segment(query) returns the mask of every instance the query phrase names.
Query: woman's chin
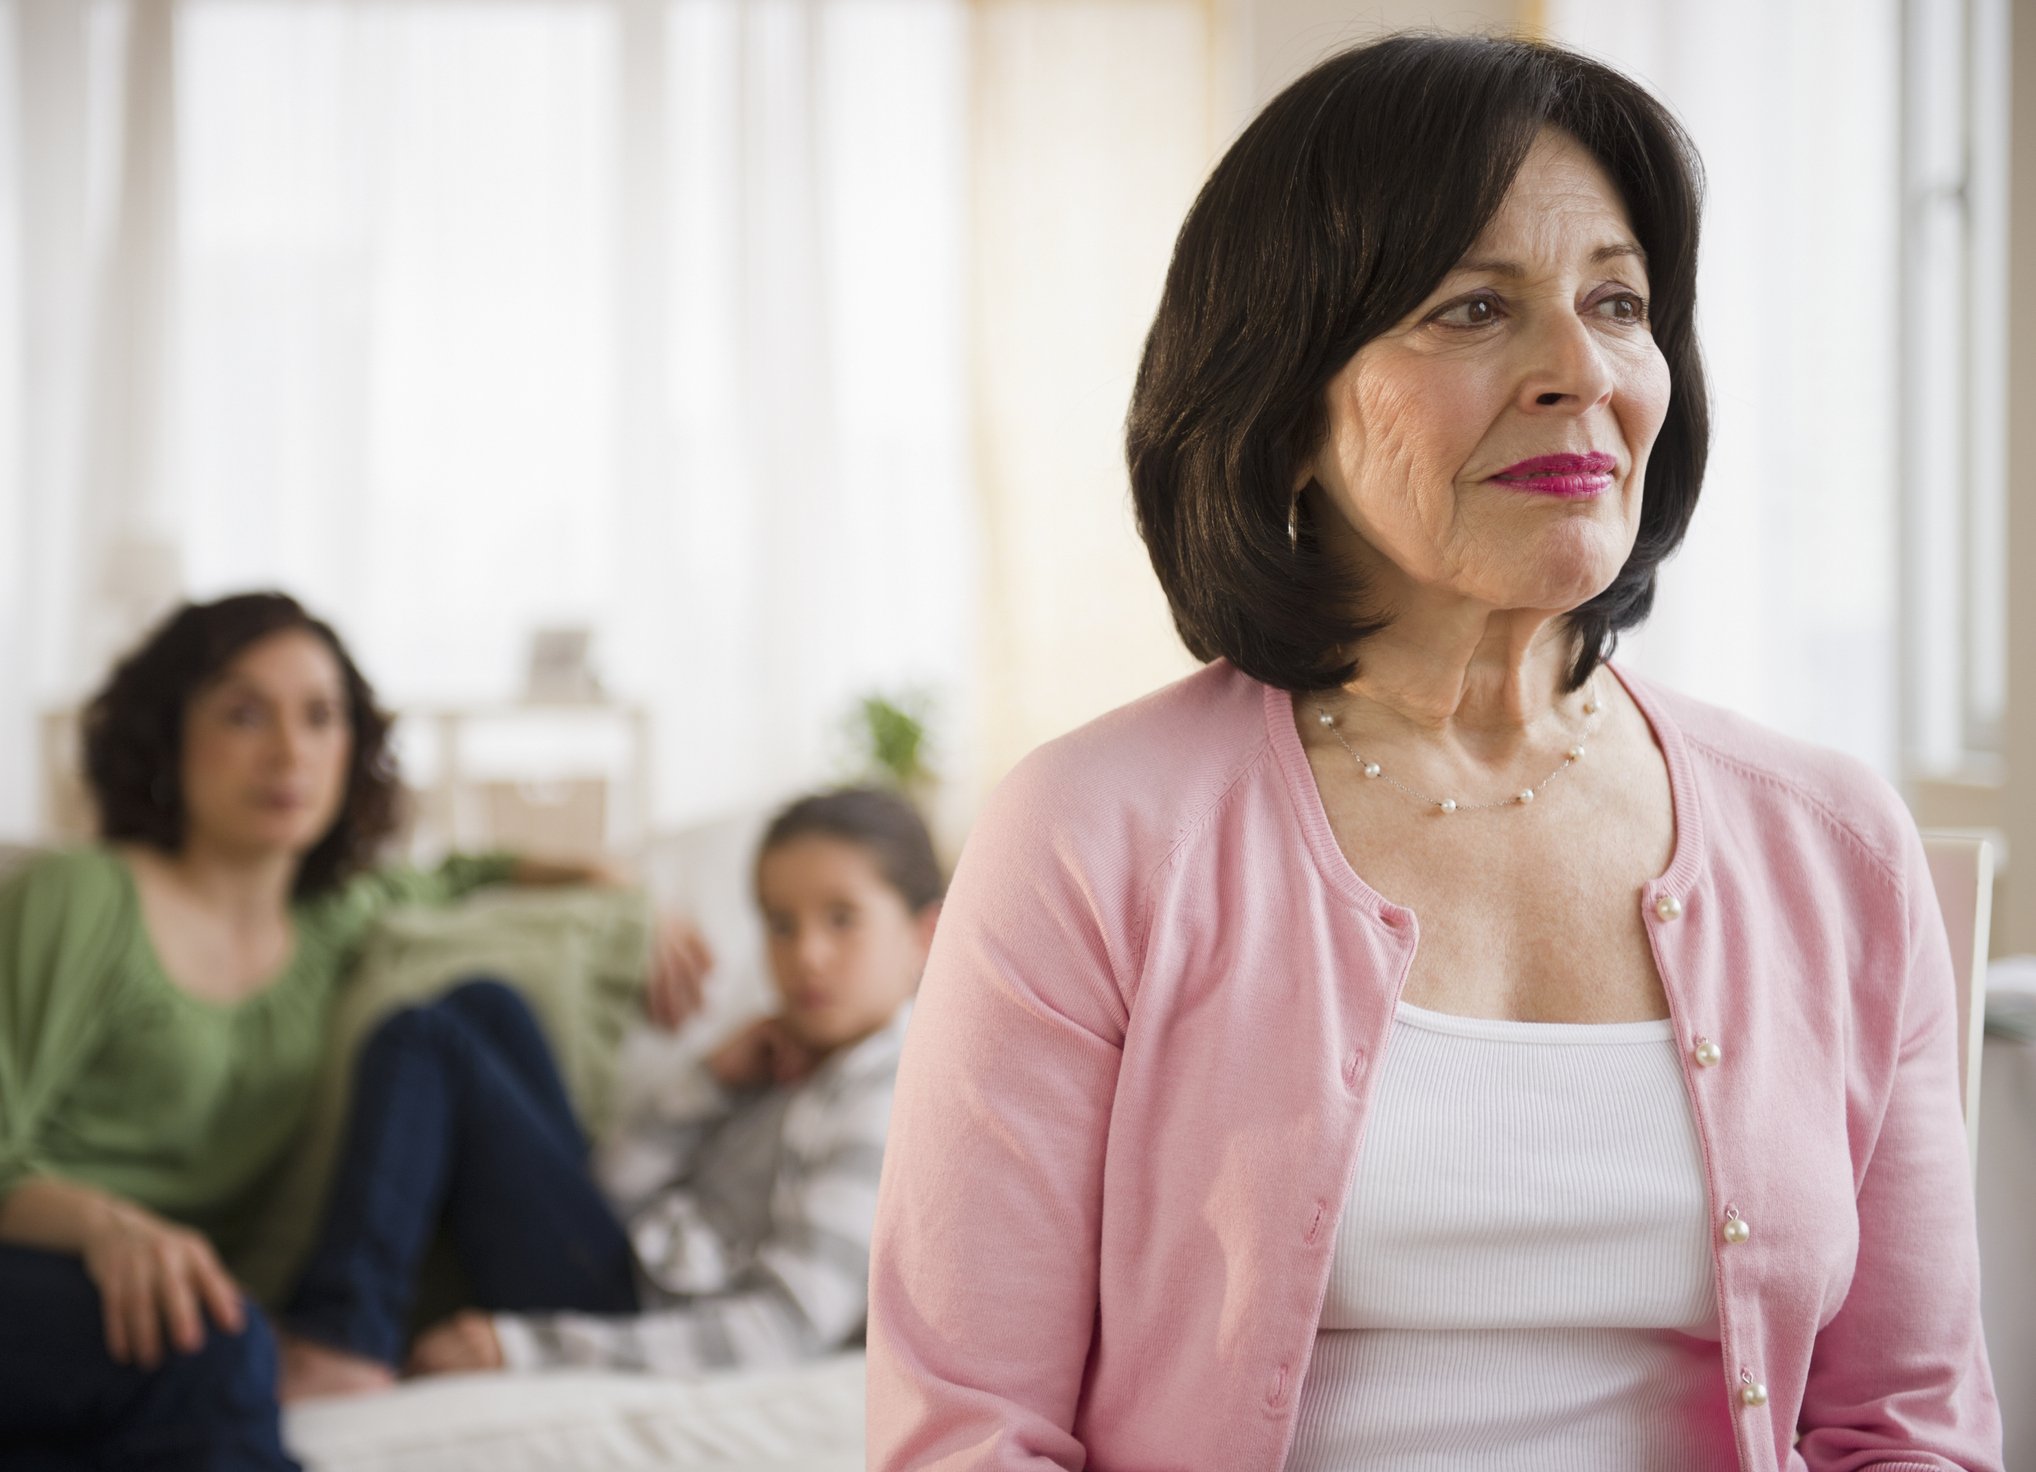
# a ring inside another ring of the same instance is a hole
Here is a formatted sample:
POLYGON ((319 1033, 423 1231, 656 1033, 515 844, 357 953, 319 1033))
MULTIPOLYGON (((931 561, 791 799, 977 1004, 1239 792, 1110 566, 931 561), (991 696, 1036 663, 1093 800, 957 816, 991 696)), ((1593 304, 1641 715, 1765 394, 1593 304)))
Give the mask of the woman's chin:
POLYGON ((313 850, 331 830, 332 823, 298 815, 275 815, 265 814, 233 825, 231 831, 215 835, 210 846, 239 854, 250 860, 301 860, 313 850))
POLYGON ((1480 586, 1465 590, 1476 602, 1501 610, 1541 610, 1554 615, 1570 613, 1588 603, 1611 585, 1619 569, 1615 565, 1608 568, 1588 567, 1552 576, 1553 569, 1535 568, 1532 576, 1497 577, 1487 580, 1480 586))
POLYGON ((1571 611, 1591 601, 1614 583, 1631 550, 1629 540, 1602 527, 1579 521, 1551 531, 1535 549, 1530 563, 1511 579, 1516 596, 1505 603, 1509 606, 1571 611))
POLYGON ((1436 589, 1495 609, 1536 610, 1565 613, 1582 606, 1611 586, 1631 554, 1635 530, 1620 517, 1602 514, 1480 524, 1431 583, 1436 589))

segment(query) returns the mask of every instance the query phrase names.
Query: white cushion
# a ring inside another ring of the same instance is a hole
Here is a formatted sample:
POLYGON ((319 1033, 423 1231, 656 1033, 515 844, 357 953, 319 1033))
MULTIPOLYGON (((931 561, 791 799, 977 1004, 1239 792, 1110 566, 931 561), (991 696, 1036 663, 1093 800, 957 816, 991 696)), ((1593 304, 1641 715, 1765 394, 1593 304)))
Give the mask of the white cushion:
POLYGON ((856 1351, 791 1369, 753 1371, 690 1382, 615 1373, 559 1372, 454 1376, 406 1383, 388 1394, 305 1402, 285 1409, 284 1439, 310 1472, 627 1472, 637 1469, 684 1472, 859 1472, 863 1466, 864 1359, 856 1351))

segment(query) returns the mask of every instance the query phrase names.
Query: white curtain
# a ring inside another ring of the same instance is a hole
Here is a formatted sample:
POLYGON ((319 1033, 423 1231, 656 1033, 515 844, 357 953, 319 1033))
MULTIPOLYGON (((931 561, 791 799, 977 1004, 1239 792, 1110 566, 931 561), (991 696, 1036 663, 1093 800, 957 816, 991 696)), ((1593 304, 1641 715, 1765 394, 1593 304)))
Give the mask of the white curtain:
POLYGON ((1665 570, 1655 615, 1624 647, 1634 666, 1791 733, 1857 754, 1891 778, 1898 776, 1899 545, 1897 354, 1899 323, 1899 18, 1896 0, 1720 0, 1698 7, 1661 0, 1548 0, 1544 27, 1553 38, 1601 56, 1649 85, 1684 121, 1703 157, 1709 178, 1698 313, 1712 395, 1715 437, 1702 501, 1683 551, 1665 570))
POLYGON ((515 694, 531 629, 589 624, 608 687, 655 710, 659 817, 670 823, 755 804, 834 773, 841 711, 863 690, 928 688, 950 716, 972 709, 976 533, 968 482, 965 233, 967 17, 960 0, 386 0, 5 0, 1 14, 0 174, 1 343, 0 406, 0 829, 33 825, 29 713, 87 691, 113 652, 173 598, 282 585, 335 619, 393 703, 497 700, 515 694))
POLYGON ((1157 306, 1177 227, 1237 122, 1223 9, 1200 0, 978 0, 975 32, 974 304, 977 473, 987 534, 981 748, 988 771, 1001 772, 1031 747, 1194 668, 1174 633, 1164 598, 1136 533, 1123 458, 1122 428, 1143 339, 1157 306))
MULTIPOLYGON (((24 536, 28 513, 25 488, 24 351, 0 352, 0 833, 26 833, 36 804, 30 700, 29 635, 32 604, 28 581, 29 558, 24 536)), ((0 344, 26 345, 21 201, 24 191, 24 156, 19 125, 22 109, 0 107, 0 344)), ((9 10, 0 26, 0 76, 19 76, 19 40, 15 14, 9 10)))

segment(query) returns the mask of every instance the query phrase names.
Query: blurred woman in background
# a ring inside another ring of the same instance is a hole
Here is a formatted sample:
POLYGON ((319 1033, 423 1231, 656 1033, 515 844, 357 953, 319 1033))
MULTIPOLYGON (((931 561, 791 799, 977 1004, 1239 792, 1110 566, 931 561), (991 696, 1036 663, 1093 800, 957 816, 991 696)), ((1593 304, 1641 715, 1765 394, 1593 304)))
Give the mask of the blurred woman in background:
MULTIPOLYGON (((501 856, 455 857, 431 872, 375 866, 397 823, 400 792, 385 714, 336 633, 283 594, 252 593, 179 609, 118 667, 86 712, 85 765, 103 841, 36 859, 0 887, 0 1446, 19 1449, 37 1465, 258 1469, 294 1468, 278 1436, 276 1341, 227 1269, 310 1099, 335 990, 372 922, 394 904, 447 904, 482 884, 607 882, 603 872, 501 856)), ((654 1015, 672 1024, 697 1006, 704 954, 680 933, 660 950, 649 994, 654 1015)))

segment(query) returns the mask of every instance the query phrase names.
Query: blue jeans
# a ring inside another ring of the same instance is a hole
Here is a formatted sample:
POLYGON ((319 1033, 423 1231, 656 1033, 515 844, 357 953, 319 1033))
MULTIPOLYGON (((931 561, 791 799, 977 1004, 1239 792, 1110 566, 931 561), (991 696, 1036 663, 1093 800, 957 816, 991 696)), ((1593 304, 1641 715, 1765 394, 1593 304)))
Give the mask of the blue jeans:
POLYGON ((250 1303, 244 1331, 232 1335, 208 1323, 204 1346, 189 1355, 170 1350, 154 1372, 114 1362, 107 1351, 101 1297, 77 1257, 0 1244, 0 1472, 299 1472, 280 1439, 276 1394, 277 1354, 269 1325, 250 1303))
POLYGON ((541 1031, 523 998, 501 981, 465 981, 434 1002, 396 1012, 372 1035, 357 1064, 354 1107, 323 1234, 284 1320, 293 1333, 393 1365, 400 1363, 421 1260, 443 1224, 481 1309, 502 1312, 634 1313, 638 1308, 632 1252, 626 1233, 589 1174, 588 1149, 541 1031))

